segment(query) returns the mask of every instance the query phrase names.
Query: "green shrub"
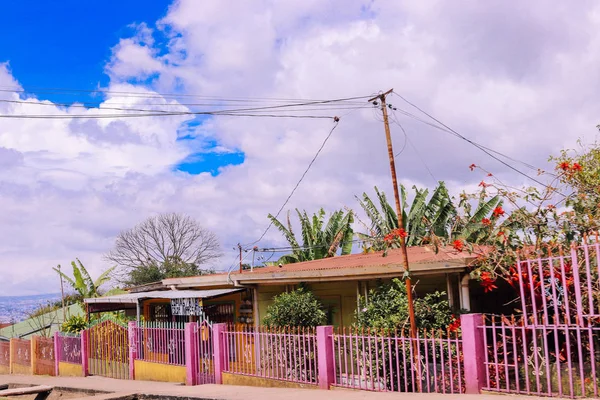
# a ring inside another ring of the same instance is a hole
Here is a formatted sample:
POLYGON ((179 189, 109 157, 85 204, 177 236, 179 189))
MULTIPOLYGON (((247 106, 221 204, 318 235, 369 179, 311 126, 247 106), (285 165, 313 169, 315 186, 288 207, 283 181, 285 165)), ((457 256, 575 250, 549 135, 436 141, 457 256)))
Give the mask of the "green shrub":
POLYGON ((76 334, 87 328, 87 323, 85 318, 81 316, 73 315, 63 322, 61 327, 61 331, 65 333, 71 333, 76 334))
POLYGON ((264 319, 264 324, 268 326, 288 327, 311 327, 323 325, 327 322, 327 316, 320 301, 314 297, 313 293, 301 288, 288 293, 283 293, 274 297, 273 302, 267 309, 266 317, 264 319))
MULTIPOLYGON (((357 326, 367 328, 409 330, 409 325, 408 301, 405 283, 398 278, 389 283, 383 284, 369 292, 368 301, 364 298, 360 298, 359 307, 356 313, 357 326)), ((435 292, 420 298, 413 297, 416 324, 419 329, 440 329, 445 331, 452 322, 454 317, 444 292, 435 292)))

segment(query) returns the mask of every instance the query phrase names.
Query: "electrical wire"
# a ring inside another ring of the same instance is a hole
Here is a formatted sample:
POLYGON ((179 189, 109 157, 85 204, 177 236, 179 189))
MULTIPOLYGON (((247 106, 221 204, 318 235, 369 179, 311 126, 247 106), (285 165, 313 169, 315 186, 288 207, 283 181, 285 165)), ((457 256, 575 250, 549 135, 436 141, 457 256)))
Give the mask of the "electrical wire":
MULTIPOLYGON (((294 246, 270 247, 260 248, 253 251, 260 252, 285 252, 297 250, 308 250, 312 249, 317 248, 329 247, 331 245, 325 244, 321 244, 317 245, 305 246, 292 247, 294 246)), ((339 246, 343 246, 345 244, 352 243, 371 242, 376 241, 382 239, 382 237, 373 237, 371 238, 355 239, 348 241, 343 241, 339 243, 339 246)))
MULTIPOLYGON (((404 101, 426 115, 430 118, 438 123, 444 127, 456 136, 465 141, 478 148, 489 156, 493 158, 510 169, 527 178, 535 182, 544 187, 549 187, 537 179, 532 177, 513 166, 509 164, 493 154, 482 146, 465 137, 454 130, 439 120, 412 103, 407 100, 402 96, 394 92, 395 95, 399 97, 404 101)), ((566 196, 554 188, 553 190, 564 197, 566 196)))
MULTIPOLYGON (((335 124, 327 135, 306 169, 276 214, 274 219, 277 219, 305 177, 309 171, 323 149, 329 139, 339 124, 339 118, 335 117, 334 122, 335 124)), ((273 225, 273 221, 271 220, 267 227, 260 237, 255 241, 251 243, 244 245, 244 247, 250 246, 255 244, 261 241, 273 225)))

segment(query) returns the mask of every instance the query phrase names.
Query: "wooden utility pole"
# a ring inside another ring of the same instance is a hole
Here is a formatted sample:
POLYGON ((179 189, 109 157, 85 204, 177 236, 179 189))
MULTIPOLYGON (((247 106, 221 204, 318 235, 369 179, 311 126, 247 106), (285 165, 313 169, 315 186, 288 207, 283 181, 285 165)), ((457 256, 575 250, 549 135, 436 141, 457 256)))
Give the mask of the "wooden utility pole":
POLYGON ((243 271, 243 265, 242 260, 243 262, 242 253, 242 247, 239 242, 238 244, 239 254, 239 273, 242 273, 243 271))
POLYGON ((57 267, 59 273, 61 292, 61 299, 63 315, 63 321, 65 322, 67 320, 66 317, 65 300, 64 297, 63 280, 61 270, 61 266, 60 263, 57 267))
MULTIPOLYGON (((392 179, 397 217, 398 228, 404 228, 402 210, 400 200, 393 149, 392 143, 387 109, 386 96, 394 90, 391 89, 386 92, 367 100, 372 103, 378 99, 381 103, 381 107, 383 114, 383 119, 387 144, 390 167, 392 179)), ((400 237, 400 242, 406 279, 405 280, 408 300, 409 314, 411 336, 416 338, 417 332, 414 311, 412 288, 408 256, 406 246, 406 241, 404 237, 400 237)))

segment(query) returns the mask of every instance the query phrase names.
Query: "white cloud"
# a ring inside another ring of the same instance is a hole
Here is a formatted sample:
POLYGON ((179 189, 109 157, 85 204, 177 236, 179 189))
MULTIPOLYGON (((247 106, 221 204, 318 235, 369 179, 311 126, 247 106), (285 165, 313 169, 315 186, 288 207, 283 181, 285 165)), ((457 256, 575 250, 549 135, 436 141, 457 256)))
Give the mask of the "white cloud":
MULTIPOLYGON (((592 2, 547 7, 542 1, 518 3, 499 1, 462 3, 459 8, 450 3, 435 1, 350 1, 256 2, 179 0, 173 4, 164 20, 139 25, 135 36, 118 41, 106 66, 112 93, 100 106, 101 111, 49 106, 0 103, 0 114, 39 113, 69 116, 86 113, 123 113, 109 108, 179 109, 171 99, 129 97, 116 92, 183 91, 188 94, 228 97, 327 98, 368 95, 391 87, 467 136, 530 163, 545 166, 547 156, 583 136, 593 139, 597 120, 599 79, 596 72, 600 54, 599 13, 592 2), (167 49, 153 36, 167 35, 167 49), (126 82, 149 82, 151 89, 126 82)), ((266 213, 277 211, 334 124, 328 120, 308 120, 224 117, 207 120, 199 127, 185 128, 197 141, 176 141, 189 117, 176 116, 111 120, 0 120, 0 242, 0 269, 3 274, 2 294, 57 291, 46 283, 55 280, 50 268, 60 261, 63 265, 77 256, 96 273, 107 266, 100 256, 112 245, 115 234, 154 213, 166 211, 187 212, 218 233, 225 246, 256 240, 267 225, 266 213), (173 172, 173 166, 196 151, 245 152, 243 165, 226 167, 218 177, 173 172), (206 143, 217 143, 217 148, 207 148, 206 143)), ((371 109, 335 112, 343 119, 287 208, 357 207, 354 196, 378 186, 390 192, 389 173, 383 128, 371 109)), ((399 176, 406 185, 432 186, 435 180, 446 180, 454 190, 475 185, 482 177, 467 170, 469 163, 482 164, 506 181, 521 185, 525 180, 459 139, 416 122, 397 111, 396 116, 411 138, 407 145, 399 126, 392 125, 395 147, 404 150, 397 160, 399 176)), ((0 86, 18 87, 18 73, 0 63, 0 86)), ((419 113, 394 95, 389 99, 396 108, 419 113)), ((274 228, 266 237, 267 243, 283 243, 274 228)), ((20 99, 16 94, 0 92, 0 99, 20 99)), ((219 265, 226 266, 233 256, 226 256, 219 265)))

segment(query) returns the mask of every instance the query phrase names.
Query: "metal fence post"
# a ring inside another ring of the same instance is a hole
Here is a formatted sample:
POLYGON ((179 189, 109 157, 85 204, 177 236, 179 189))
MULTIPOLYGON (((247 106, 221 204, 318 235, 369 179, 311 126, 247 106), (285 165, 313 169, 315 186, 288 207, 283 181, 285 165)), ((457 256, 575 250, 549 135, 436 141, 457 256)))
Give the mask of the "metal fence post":
POLYGON ((60 338, 59 336, 60 334, 57 330, 54 334, 54 345, 55 365, 55 376, 59 376, 60 354, 60 338))
POLYGON ((186 385, 198 385, 198 363, 199 363, 197 350, 198 342, 198 322, 191 322, 189 323, 185 323, 184 332, 185 354, 186 376, 186 385))
POLYGON ((82 369, 82 373, 84 377, 89 375, 89 359, 88 350, 89 330, 83 330, 80 335, 81 343, 81 355, 82 369))
POLYGON ((319 326, 317 329, 317 344, 318 352, 317 350, 318 366, 318 382, 320 389, 329 390, 334 381, 335 378, 333 346, 333 326, 319 326))
POLYGON ((463 346, 465 387, 467 394, 479 394, 484 383, 486 375, 485 370, 485 351, 487 350, 484 345, 484 322, 482 314, 463 314, 461 317, 461 326, 463 346))
POLYGON ((227 350, 224 344, 223 336, 223 332, 226 332, 228 326, 224 323, 220 323, 218 324, 214 324, 212 328, 213 330, 213 342, 214 362, 215 384, 222 384, 223 382, 222 374, 225 368, 227 354, 227 350))
POLYGON ((135 321, 128 321, 128 331, 129 359, 129 379, 134 381, 135 377, 135 361, 137 358, 137 334, 136 336, 137 322, 135 321))

